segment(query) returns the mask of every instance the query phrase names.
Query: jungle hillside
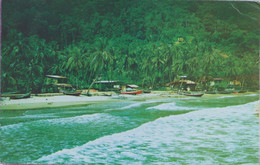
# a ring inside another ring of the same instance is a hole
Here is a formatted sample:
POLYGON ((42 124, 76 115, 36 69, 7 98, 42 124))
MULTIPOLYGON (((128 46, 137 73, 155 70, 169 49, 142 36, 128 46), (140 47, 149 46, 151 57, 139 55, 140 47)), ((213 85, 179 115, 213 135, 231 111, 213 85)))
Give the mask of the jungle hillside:
POLYGON ((2 6, 1 84, 2 92, 21 90, 30 90, 36 93, 42 92, 44 87, 45 75, 59 75, 69 77, 69 83, 80 88, 87 88, 98 75, 103 75, 103 80, 118 80, 154 88, 163 86, 168 83, 183 75, 196 82, 205 82, 215 78, 222 78, 226 81, 240 80, 246 89, 258 89, 259 83, 259 26, 260 4, 256 2, 204 2, 165 0, 46 0, 2 0, 2 6))

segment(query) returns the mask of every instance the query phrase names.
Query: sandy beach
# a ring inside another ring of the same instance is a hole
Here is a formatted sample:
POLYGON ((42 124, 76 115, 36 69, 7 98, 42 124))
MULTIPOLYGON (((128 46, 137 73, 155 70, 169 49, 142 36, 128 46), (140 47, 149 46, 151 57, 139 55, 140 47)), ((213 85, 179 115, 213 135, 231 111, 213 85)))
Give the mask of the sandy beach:
MULTIPOLYGON (((165 97, 185 97, 187 96, 178 95, 178 94, 171 91, 154 91, 150 94, 130 95, 117 95, 117 94, 110 96, 91 96, 91 97, 83 95, 79 96, 70 96, 66 95, 56 96, 33 96, 30 98, 13 100, 7 97, 2 97, 1 104, 1 110, 24 110, 29 109, 50 108, 60 107, 73 106, 78 106, 91 104, 104 102, 109 101, 123 101, 126 99, 139 101, 137 100, 153 99, 165 97)), ((227 97, 235 95, 244 95, 255 94, 250 92, 249 92, 245 94, 207 94, 206 94, 202 97, 213 97, 220 96, 227 97)))
POLYGON ((91 104, 91 103, 103 101, 107 101, 111 99, 111 97, 101 96, 95 96, 91 97, 83 96, 69 96, 63 95, 65 96, 56 96, 42 97, 34 96, 30 98, 14 100, 7 98, 1 101, 1 109, 4 110, 10 110, 29 109, 46 108, 61 107, 65 106, 84 105, 91 104))
POLYGON ((91 96, 91 97, 83 95, 79 96, 73 96, 65 95, 51 96, 47 95, 31 96, 31 98, 14 100, 9 98, 10 97, 2 97, 1 104, 1 110, 22 110, 29 109, 50 108, 58 107, 73 106, 78 106, 91 104, 98 103, 106 101, 122 101, 126 99, 133 100, 140 100, 144 99, 160 97, 172 95, 170 96, 178 96, 175 92, 175 94, 169 91, 153 91, 153 93, 151 94, 129 95, 122 95, 114 94, 111 96, 91 96))

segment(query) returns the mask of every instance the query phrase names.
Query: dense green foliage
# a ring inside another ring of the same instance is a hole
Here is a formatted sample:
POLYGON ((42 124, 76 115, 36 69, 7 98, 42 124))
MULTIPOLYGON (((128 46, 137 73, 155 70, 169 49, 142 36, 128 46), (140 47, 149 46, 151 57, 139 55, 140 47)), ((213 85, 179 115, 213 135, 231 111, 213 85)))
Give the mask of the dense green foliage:
POLYGON ((72 85, 86 88, 98 74, 104 74, 103 79, 112 80, 122 80, 140 85, 144 84, 148 86, 158 86, 174 80, 179 75, 186 75, 194 81, 204 81, 216 77, 221 77, 227 80, 240 80, 247 87, 258 87, 258 45, 259 33, 258 29, 259 3, 255 2, 194 2, 188 1, 184 2, 169 0, 158 1, 154 0, 72 0, 4 0, 2 6, 2 73, 2 91, 19 90, 23 89, 41 92, 46 74, 55 74, 69 77, 72 85))

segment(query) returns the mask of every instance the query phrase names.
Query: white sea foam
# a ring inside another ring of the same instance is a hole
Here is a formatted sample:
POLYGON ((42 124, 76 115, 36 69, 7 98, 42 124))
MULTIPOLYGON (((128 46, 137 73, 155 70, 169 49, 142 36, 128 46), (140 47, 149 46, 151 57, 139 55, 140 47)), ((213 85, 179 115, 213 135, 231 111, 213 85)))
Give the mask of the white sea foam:
POLYGON ((165 110, 172 110, 177 111, 190 110, 194 110, 199 108, 191 107, 177 106, 175 102, 171 102, 173 103, 165 103, 152 107, 147 108, 148 110, 150 109, 165 110))
POLYGON ((227 96, 222 96, 218 98, 225 98, 238 97, 234 95, 229 95, 227 96))
POLYGON ((0 126, 0 130, 3 131, 13 129, 17 129, 22 127, 23 125, 23 123, 19 123, 17 124, 13 124, 2 126, 0 126))
POLYGON ((132 108, 137 107, 139 107, 144 104, 154 103, 158 102, 165 101, 165 98, 164 100, 160 99, 156 99, 154 100, 140 101, 132 103, 132 104, 118 108, 114 108, 108 109, 105 111, 112 110, 116 110, 114 109, 119 110, 123 110, 132 108))
POLYGON ((250 94, 248 95, 243 95, 246 96, 259 96, 259 94, 250 94))
POLYGON ((112 116, 108 114, 98 113, 96 114, 84 115, 73 117, 64 118, 50 119, 44 119, 33 121, 26 122, 17 124, 13 124, 4 126, 1 127, 2 130, 7 130, 11 131, 11 130, 20 128, 27 129, 27 126, 36 125, 63 125, 76 124, 91 123, 95 122, 96 124, 99 123, 106 121, 115 121, 120 122, 120 118, 118 117, 112 116))
POLYGON ((33 119, 42 118, 57 117, 59 117, 55 114, 51 113, 47 114, 40 114, 28 115, 13 117, 5 117, 3 118, 13 119, 22 118, 20 119, 25 118, 35 118, 33 119))
POLYGON ((181 98, 176 98, 179 100, 185 100, 198 99, 198 97, 185 97, 181 98))
POLYGON ((230 95, 219 97, 220 98, 224 98, 233 97, 246 96, 258 96, 258 94, 250 94, 248 95, 230 95))
POLYGON ((142 164, 146 162, 146 164, 153 163, 165 164, 175 162, 175 164, 225 164, 229 162, 233 164, 237 164, 243 162, 250 162, 250 158, 255 157, 258 161, 258 130, 258 120, 254 114, 254 106, 260 102, 254 102, 243 105, 232 106, 221 108, 206 109, 179 115, 160 118, 154 121, 144 124, 137 128, 124 132, 102 137, 93 141, 91 141, 81 146, 70 149, 64 149, 53 154, 42 157, 33 163, 62 164, 82 164, 93 163, 116 164, 142 164))
POLYGON ((145 103, 143 102, 136 102, 138 103, 134 103, 124 107, 118 108, 119 109, 127 109, 135 107, 138 107, 142 105, 143 104, 145 103))
POLYGON ((85 123, 94 122, 95 120, 95 124, 97 122, 101 122, 105 120, 112 120, 113 117, 111 115, 102 113, 97 113, 95 114, 84 115, 73 117, 63 118, 53 119, 49 119, 38 121, 36 122, 41 122, 45 123, 47 122, 51 124, 70 124, 81 123, 85 123))

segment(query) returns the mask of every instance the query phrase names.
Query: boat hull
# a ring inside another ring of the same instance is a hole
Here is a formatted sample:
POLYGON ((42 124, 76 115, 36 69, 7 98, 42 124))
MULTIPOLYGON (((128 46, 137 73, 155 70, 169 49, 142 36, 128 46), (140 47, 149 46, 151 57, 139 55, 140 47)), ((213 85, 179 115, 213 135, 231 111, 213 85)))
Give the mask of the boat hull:
POLYGON ((141 90, 140 91, 130 92, 121 92, 121 94, 128 94, 133 95, 140 94, 144 91, 141 90))
POLYGON ((68 93, 63 92, 65 93, 62 94, 75 96, 80 96, 81 94, 81 92, 68 93))
POLYGON ((204 95, 204 93, 184 93, 180 92, 177 94, 181 95, 190 96, 196 97, 200 97, 204 95))
POLYGON ((19 99, 30 98, 31 94, 29 93, 27 93, 27 94, 15 96, 10 96, 10 99, 19 99))
POLYGON ((204 95, 203 93, 201 94, 185 94, 183 95, 187 96, 200 97, 204 95))

